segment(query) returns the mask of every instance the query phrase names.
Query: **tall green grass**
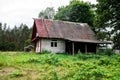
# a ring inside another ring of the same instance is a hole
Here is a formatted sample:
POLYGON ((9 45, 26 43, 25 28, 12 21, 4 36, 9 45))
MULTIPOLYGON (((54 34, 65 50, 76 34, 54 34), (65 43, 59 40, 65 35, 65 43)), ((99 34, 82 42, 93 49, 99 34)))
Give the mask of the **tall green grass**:
POLYGON ((47 53, 41 54, 30 53, 20 52, 0 52, 0 79, 3 80, 41 80, 119 80, 120 78, 120 55, 118 54, 114 54, 110 56, 108 55, 89 54, 83 54, 79 52, 79 53, 74 56, 70 55, 62 54, 50 54, 52 53, 46 54, 47 53), (11 69, 12 67, 12 70, 5 70, 7 69, 11 69))

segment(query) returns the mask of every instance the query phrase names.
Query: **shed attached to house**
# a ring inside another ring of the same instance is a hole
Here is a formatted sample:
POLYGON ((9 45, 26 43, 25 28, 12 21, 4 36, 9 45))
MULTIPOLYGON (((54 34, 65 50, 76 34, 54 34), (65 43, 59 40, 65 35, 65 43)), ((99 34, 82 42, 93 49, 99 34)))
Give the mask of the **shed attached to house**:
POLYGON ((94 33, 91 29, 87 23, 79 23, 63 21, 54 20, 44 19, 34 19, 34 23, 33 28, 32 37, 31 39, 32 41, 35 45, 35 51, 38 53, 40 53, 45 50, 48 50, 54 53, 62 53, 66 52, 71 54, 76 53, 80 50, 82 52, 96 52, 97 48, 97 44, 104 43, 102 42, 97 40, 94 33))

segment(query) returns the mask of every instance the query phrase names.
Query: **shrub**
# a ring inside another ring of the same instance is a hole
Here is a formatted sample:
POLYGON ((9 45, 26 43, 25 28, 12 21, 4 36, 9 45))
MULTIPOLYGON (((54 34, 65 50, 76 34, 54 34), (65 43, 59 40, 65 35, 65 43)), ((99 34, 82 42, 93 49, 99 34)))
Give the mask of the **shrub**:
POLYGON ((79 51, 81 50, 79 50, 76 56, 81 59, 83 58, 83 54, 79 51))
POLYGON ((103 52, 107 55, 110 56, 115 53, 113 51, 112 49, 107 49, 103 52))
POLYGON ((113 50, 111 49, 103 49, 105 50, 100 50, 96 53, 98 54, 102 55, 101 54, 110 56, 114 54, 113 50))

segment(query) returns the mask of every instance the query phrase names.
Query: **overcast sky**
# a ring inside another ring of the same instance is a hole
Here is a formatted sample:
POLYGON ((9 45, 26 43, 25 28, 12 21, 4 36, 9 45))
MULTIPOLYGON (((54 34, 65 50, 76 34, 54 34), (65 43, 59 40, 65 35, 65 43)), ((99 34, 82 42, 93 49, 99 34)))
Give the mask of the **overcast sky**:
MULTIPOLYGON (((68 5, 70 0, 0 0, 0 22, 4 23, 8 23, 6 24, 10 25, 11 29, 14 25, 18 25, 17 26, 21 24, 22 23, 26 24, 31 27, 33 24, 33 19, 31 18, 37 18, 40 11, 45 9, 47 7, 54 7, 55 10, 57 10, 57 8, 64 5, 68 5)), ((82 0, 86 2, 87 1, 91 2, 92 4, 96 4, 96 0, 82 0)))

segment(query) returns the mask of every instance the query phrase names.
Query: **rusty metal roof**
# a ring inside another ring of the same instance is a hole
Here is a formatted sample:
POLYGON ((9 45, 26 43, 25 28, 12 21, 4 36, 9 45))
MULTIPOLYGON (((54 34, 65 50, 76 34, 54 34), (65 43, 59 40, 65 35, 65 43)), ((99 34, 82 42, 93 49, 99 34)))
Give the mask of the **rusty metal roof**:
POLYGON ((34 24, 33 28, 37 30, 33 30, 34 35, 32 37, 33 40, 36 36, 36 33, 38 33, 38 37, 43 38, 59 38, 68 40, 73 41, 88 42, 97 43, 99 42, 96 38, 94 33, 91 29, 87 23, 79 23, 64 21, 53 20, 45 19, 34 19, 34 24))

